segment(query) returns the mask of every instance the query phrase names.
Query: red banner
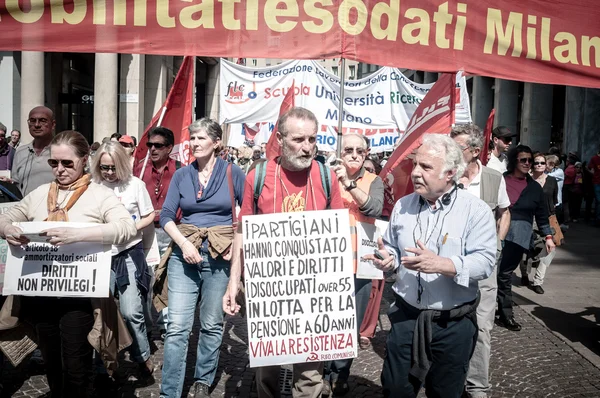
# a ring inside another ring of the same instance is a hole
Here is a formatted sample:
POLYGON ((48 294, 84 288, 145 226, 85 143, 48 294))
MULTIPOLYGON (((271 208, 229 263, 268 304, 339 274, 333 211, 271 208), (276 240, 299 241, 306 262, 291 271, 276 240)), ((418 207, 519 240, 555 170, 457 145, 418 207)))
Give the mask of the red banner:
POLYGON ((146 128, 137 148, 134 155, 135 159, 134 164, 134 174, 139 176, 146 165, 144 161, 148 153, 148 149, 146 145, 149 130, 157 125, 168 128, 174 133, 175 144, 171 153, 171 157, 177 159, 184 165, 189 164, 190 160, 189 135, 188 127, 192 121, 192 112, 194 61, 193 57, 185 57, 171 89, 163 105, 146 128))
POLYGON ((480 154, 479 158, 483 165, 487 165, 489 153, 490 153, 490 145, 493 127, 493 124, 495 116, 495 109, 492 109, 488 117, 484 131, 484 140, 483 147, 480 154))
POLYGON ((414 189, 410 175, 413 167, 413 162, 409 157, 421 144, 422 136, 426 133, 432 133, 447 134, 454 123, 455 117, 456 92, 455 87, 457 77, 453 74, 443 74, 423 99, 410 121, 405 132, 398 145, 379 174, 385 184, 383 216, 389 216, 397 200, 406 195, 412 193, 414 189))
POLYGON ((310 0, 182 1, 154 0, 116 1, 84 0, 0 0, 0 50, 20 50, 82 52, 107 52, 247 58, 317 59, 342 57, 373 64, 442 72, 465 71, 472 74, 541 83, 600 87, 600 40, 599 33, 600 9, 596 0, 499 0, 494 2, 455 0, 361 0, 321 1, 310 0))
MULTIPOLYGON (((281 154, 281 149, 277 140, 277 133, 280 128, 277 122, 266 145, 265 152, 267 160, 270 160, 275 158, 281 154)), ((293 80, 292 83, 285 96, 282 104, 280 108, 279 117, 280 117, 293 108, 295 103, 295 80, 293 80)))

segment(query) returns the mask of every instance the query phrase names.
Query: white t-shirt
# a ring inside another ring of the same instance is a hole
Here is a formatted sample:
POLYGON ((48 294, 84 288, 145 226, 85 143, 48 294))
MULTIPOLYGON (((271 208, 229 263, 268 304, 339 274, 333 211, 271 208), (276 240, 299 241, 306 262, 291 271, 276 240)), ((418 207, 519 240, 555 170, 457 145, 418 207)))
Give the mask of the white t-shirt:
POLYGON ((486 166, 491 168, 503 174, 507 171, 507 158, 505 154, 501 154, 499 158, 497 157, 492 153, 488 162, 486 166))
MULTIPOLYGON (((135 223, 139 222, 142 217, 154 212, 154 209, 149 195, 147 191, 145 183, 137 177, 132 176, 126 183, 112 183, 102 180, 102 184, 113 190, 116 196, 128 211, 135 223)), ((113 255, 132 247, 139 243, 142 239, 142 233, 139 231, 134 239, 123 245, 113 245, 112 252, 113 255)))
MULTIPOLYGON (((467 192, 472 194, 481 200, 481 178, 483 166, 481 162, 477 159, 477 163, 479 167, 479 172, 476 176, 470 183, 468 187, 466 187, 467 192)), ((498 192, 498 207, 502 209, 510 207, 510 201, 509 197, 507 193, 506 186, 504 178, 501 179, 498 192)))

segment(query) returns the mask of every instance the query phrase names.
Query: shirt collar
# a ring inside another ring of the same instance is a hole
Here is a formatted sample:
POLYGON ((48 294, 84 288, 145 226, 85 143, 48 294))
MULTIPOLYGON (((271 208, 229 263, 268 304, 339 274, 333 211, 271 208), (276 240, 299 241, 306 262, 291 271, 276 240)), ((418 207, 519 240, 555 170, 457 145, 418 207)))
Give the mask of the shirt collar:
POLYGON ((471 185, 475 185, 480 183, 482 173, 483 169, 483 166, 480 160, 478 158, 477 160, 476 159, 477 163, 479 169, 477 174, 470 183, 469 186, 471 185))

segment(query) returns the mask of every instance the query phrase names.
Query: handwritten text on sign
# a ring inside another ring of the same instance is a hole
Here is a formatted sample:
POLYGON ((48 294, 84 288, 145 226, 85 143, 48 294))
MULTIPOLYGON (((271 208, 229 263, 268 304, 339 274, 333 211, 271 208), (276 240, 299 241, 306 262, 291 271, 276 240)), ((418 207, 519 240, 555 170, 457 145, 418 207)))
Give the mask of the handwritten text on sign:
MULTIPOLYGON (((75 243, 56 247, 48 243, 36 242, 30 242, 26 247, 11 246, 7 256, 3 295, 12 295, 66 297, 108 297, 111 261, 110 245, 105 248, 101 243, 75 243)), ((73 223, 61 223, 61 226, 71 226, 73 223)), ((53 227, 52 223, 47 222, 47 228, 53 227)))
POLYGON ((244 217, 243 243, 250 357, 250 367, 329 360, 356 357, 356 318, 352 256, 348 210, 329 210, 305 212, 284 213, 244 217))

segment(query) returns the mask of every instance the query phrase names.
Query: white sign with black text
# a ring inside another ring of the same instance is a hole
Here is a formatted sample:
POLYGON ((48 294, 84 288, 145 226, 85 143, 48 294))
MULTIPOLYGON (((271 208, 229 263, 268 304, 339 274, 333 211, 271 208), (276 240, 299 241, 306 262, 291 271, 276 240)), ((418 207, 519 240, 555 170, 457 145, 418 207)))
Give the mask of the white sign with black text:
POLYGON ((243 217, 243 243, 245 287, 247 304, 250 367, 322 361, 357 357, 357 329, 354 290, 352 251, 348 209, 334 210, 281 213, 243 217))
POLYGON ((44 296, 53 297, 95 297, 104 298, 109 296, 109 290, 111 263, 111 246, 98 243, 80 242, 57 247, 44 241, 39 235, 41 231, 57 227, 68 227, 79 228, 95 226, 99 224, 54 222, 17 223, 29 237, 37 236, 36 241, 22 247, 11 246, 7 254, 3 295, 44 296))

